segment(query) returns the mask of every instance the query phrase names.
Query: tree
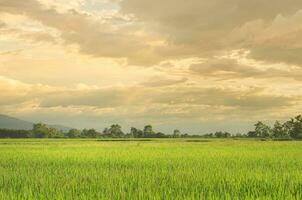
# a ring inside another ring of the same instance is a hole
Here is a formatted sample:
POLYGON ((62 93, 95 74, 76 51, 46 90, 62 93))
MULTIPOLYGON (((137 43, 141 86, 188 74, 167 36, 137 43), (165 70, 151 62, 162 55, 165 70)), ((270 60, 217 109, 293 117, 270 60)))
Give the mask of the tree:
POLYGON ((81 136, 81 131, 77 129, 70 129, 67 134, 67 137, 72 138, 76 138, 81 136))
POLYGON ((142 131, 134 127, 131 127, 130 132, 131 137, 137 138, 142 137, 142 131))
POLYGON ((204 134, 204 137, 207 138, 211 138, 215 135, 212 133, 207 133, 209 134, 204 134))
POLYGON ((269 137, 271 134, 271 128, 267 125, 260 121, 258 121, 255 125, 255 131, 257 136, 259 137, 266 138, 264 137, 269 137))
POLYGON ((181 136, 181 132, 177 129, 176 128, 173 132, 173 137, 175 138, 179 138, 181 136))
POLYGON ((51 138, 59 138, 64 137, 64 134, 62 133, 63 132, 55 128, 48 128, 48 137, 51 138))
POLYGON ((218 131, 217 133, 216 131, 215 135, 214 133, 215 137, 220 138, 227 138, 231 137, 231 134, 227 132, 218 131))
POLYGON ((247 136, 245 135, 240 133, 236 133, 235 136, 237 138, 241 138, 247 136))
POLYGON ((92 138, 96 138, 98 134, 95 129, 88 129, 90 130, 86 129, 83 129, 81 133, 82 138, 83 137, 92 138))
POLYGON ((32 137, 31 132, 30 130, 18 130, 4 129, 0 129, 0 138, 27 138, 32 137))
POLYGON ((247 136, 253 138, 258 137, 257 133, 255 132, 257 131, 249 131, 247 134, 247 136))
POLYGON ((276 138, 281 138, 287 136, 287 134, 284 128, 284 125, 282 124, 278 121, 276 121, 273 127, 272 132, 272 136, 276 138))
POLYGON ((48 127, 46 124, 40 123, 38 123, 33 125, 33 129, 32 132, 34 137, 41 138, 54 138, 63 137, 63 133, 57 129, 48 127))
POLYGON ((136 138, 137 136, 137 129, 135 127, 131 127, 130 132, 131 137, 132 137, 136 138))
POLYGON ((220 131, 216 132, 215 133, 214 135, 216 136, 214 137, 221 138, 224 136, 224 133, 220 131))
POLYGON ((291 137, 291 132, 293 128, 293 123, 290 119, 290 121, 288 121, 283 124, 283 128, 285 135, 289 137, 290 135, 291 137))
POLYGON ((49 130, 46 124, 40 123, 36 123, 38 124, 33 124, 33 131, 32 129, 34 137, 39 138, 48 138, 49 136, 49 130))
POLYGON ((224 132, 224 137, 226 138, 230 138, 232 136, 231 133, 227 132, 224 132))
POLYGON ((85 137, 83 138, 87 137, 87 135, 88 129, 83 129, 81 133, 81 137, 85 137))
POLYGON ((89 129, 87 132, 87 137, 92 138, 96 138, 98 134, 95 129, 89 129))
POLYGON ((108 128, 105 128, 102 133, 106 135, 110 134, 110 133, 108 128))
POLYGON ((164 133, 160 132, 159 132, 157 133, 156 134, 156 138, 165 138, 166 137, 164 133))
POLYGON ((302 138, 302 116, 300 115, 299 115, 294 118, 293 118, 289 121, 285 123, 285 126, 286 130, 292 138, 298 139, 302 138))
POLYGON ((124 134, 122 130, 121 131, 122 127, 121 126, 117 124, 113 124, 108 130, 108 131, 112 136, 113 137, 122 137, 124 134))
POLYGON ((150 125, 146 125, 144 128, 143 133, 145 138, 146 137, 154 137, 155 133, 153 130, 152 126, 150 125))
POLYGON ((144 136, 144 134, 142 130, 138 129, 137 130, 137 138, 143 138, 144 136))

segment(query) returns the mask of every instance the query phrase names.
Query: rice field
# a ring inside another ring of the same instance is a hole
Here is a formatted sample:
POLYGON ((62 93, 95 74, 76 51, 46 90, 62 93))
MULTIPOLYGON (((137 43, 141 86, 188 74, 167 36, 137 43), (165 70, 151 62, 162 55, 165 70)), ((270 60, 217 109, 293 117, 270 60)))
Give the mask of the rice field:
POLYGON ((72 200, 79 199, 144 199, 230 199, 234 200, 239 199, 302 199, 302 142, 285 141, 221 140, 207 140, 203 139, 193 140, 178 139, 121 141, 83 140, 54 140, 48 139, 42 140, 34 139, 26 140, 6 139, 0 141, 0 199, 6 200, 17 199, 48 199, 53 200, 68 199, 72 200))

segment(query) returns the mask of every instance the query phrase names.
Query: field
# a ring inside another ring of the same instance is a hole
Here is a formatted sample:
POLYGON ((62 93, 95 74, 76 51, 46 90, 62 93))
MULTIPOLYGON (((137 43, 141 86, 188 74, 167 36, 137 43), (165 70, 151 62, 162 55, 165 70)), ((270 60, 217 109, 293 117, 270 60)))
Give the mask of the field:
POLYGON ((207 140, 203 139, 193 140, 173 139, 167 140, 106 141, 98 140, 20 140, 6 139, 0 141, 0 199, 8 200, 13 199, 48 199, 52 200, 67 199, 154 199, 277 199, 302 199, 302 142, 284 141, 224 140, 207 140))

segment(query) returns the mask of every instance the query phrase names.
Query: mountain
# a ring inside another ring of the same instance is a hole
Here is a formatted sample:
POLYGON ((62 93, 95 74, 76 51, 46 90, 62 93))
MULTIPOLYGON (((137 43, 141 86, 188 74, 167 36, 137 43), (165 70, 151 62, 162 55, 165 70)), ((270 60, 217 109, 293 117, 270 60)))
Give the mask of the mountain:
POLYGON ((10 129, 14 129, 27 130, 32 129, 33 125, 33 123, 22 120, 15 118, 9 116, 3 115, 0 114, 0 128, 10 129))
MULTIPOLYGON (((24 130, 28 130, 32 129, 34 123, 26 121, 22 120, 12 117, 5 115, 0 114, 0 129, 11 129, 24 130)), ((61 130, 65 132, 71 129, 73 129, 72 128, 60 125, 52 125, 48 124, 49 127, 55 128, 59 130, 61 130)))

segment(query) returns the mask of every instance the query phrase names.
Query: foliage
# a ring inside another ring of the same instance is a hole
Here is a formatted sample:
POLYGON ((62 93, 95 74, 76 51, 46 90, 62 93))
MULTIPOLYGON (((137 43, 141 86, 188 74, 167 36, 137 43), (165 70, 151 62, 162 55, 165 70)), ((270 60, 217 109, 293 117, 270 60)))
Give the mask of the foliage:
POLYGON ((252 131, 248 132, 247 136, 250 137, 256 137, 265 138, 269 137, 283 139, 289 138, 294 139, 302 139, 302 116, 300 115, 299 115, 287 121, 282 124, 280 121, 276 121, 273 126, 273 128, 272 128, 260 121, 259 122, 255 124, 255 131, 252 131))
POLYGON ((66 135, 67 137, 72 138, 77 138, 81 136, 81 131, 77 129, 72 129, 68 131, 66 135))
POLYGON ((106 128, 103 132, 103 134, 108 136, 115 137, 123 137, 124 135, 124 131, 123 133, 122 128, 121 126, 117 124, 112 124, 110 128, 106 128))
POLYGON ((33 129, 32 132, 34 137, 39 138, 56 138, 63 137, 64 135, 61 131, 57 130, 58 129, 48 127, 46 124, 40 123, 38 123, 33 125, 33 129))
POLYGON ((98 132, 94 129, 87 129, 89 130, 85 129, 84 129, 82 133, 82 136, 89 138, 96 138, 98 136, 98 132))
POLYGON ((101 133, 94 129, 83 129, 82 131, 77 129, 72 129, 65 133, 61 131, 54 128, 49 127, 45 124, 39 123, 33 125, 33 129, 29 131, 23 130, 14 130, 0 129, 0 138, 60 138, 64 137, 71 138, 129 138, 203 138, 240 138, 244 137, 257 138, 289 139, 302 139, 302 116, 300 115, 283 123, 279 121, 275 122, 272 128, 268 125, 263 122, 259 121, 255 124, 255 130, 250 131, 246 134, 242 134, 238 133, 234 135, 228 132, 222 131, 218 131, 214 133, 204 134, 205 135, 197 134, 193 135, 185 134, 181 134, 180 130, 175 129, 171 135, 167 135, 161 132, 154 132, 152 125, 146 125, 143 130, 133 127, 132 126, 129 133, 124 133, 121 126, 118 124, 114 124, 109 127, 104 129, 102 133, 101 133))
POLYGON ((155 136, 155 132, 153 131, 153 127, 150 125, 146 125, 144 128, 143 133, 143 137, 148 138, 156 137, 155 136))
POLYGON ((181 132, 177 129, 176 128, 173 132, 173 137, 176 138, 180 138, 181 136, 181 132))
POLYGON ((255 132, 257 137, 259 137, 264 138, 269 137, 271 136, 271 132, 272 132, 270 127, 262 122, 260 121, 258 121, 255 125, 255 132))
POLYGON ((0 138, 28 138, 32 136, 32 132, 27 130, 16 130, 4 129, 0 129, 0 138))
POLYGON ((231 137, 231 134, 227 132, 223 132, 219 131, 220 132, 216 132, 215 135, 214 133, 215 137, 220 138, 227 138, 231 137))
POLYGON ((300 115, 296 117, 291 119, 292 120, 288 121, 286 126, 288 130, 287 130, 289 134, 292 138, 301 139, 302 139, 302 115, 300 115))

